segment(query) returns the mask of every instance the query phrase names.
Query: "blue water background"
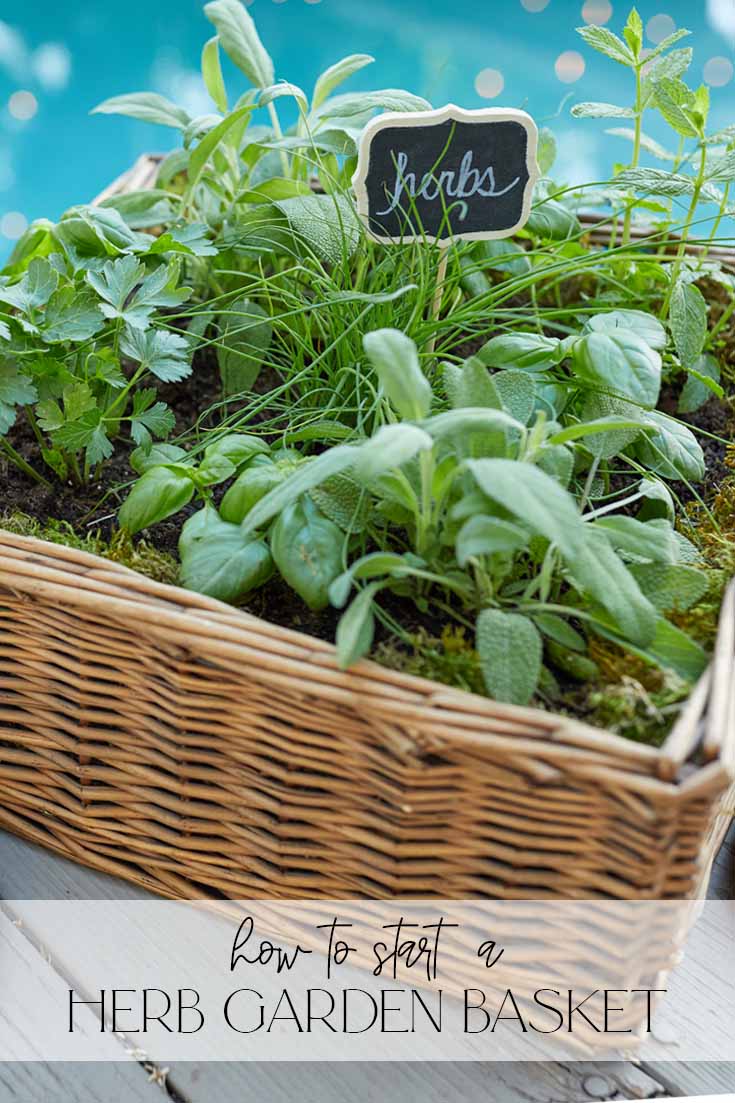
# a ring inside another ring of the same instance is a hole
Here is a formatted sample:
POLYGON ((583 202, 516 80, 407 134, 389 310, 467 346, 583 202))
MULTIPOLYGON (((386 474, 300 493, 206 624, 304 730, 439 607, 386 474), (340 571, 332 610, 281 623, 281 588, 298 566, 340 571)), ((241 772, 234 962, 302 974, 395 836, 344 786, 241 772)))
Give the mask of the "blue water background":
MULTIPOLYGON (((450 100, 464 106, 521 106, 556 130, 560 144, 560 175, 572 182, 607 178, 612 163, 630 153, 625 143, 604 133, 610 121, 572 120, 568 105, 554 118, 565 94, 574 101, 595 99, 631 103, 630 77, 625 69, 591 52, 573 31, 581 22, 581 0, 551 0, 542 12, 528 12, 518 0, 329 0, 308 3, 304 0, 254 0, 249 9, 275 62, 277 78, 290 80, 310 91, 317 73, 340 57, 353 52, 373 53, 377 63, 353 78, 349 88, 406 87, 439 105, 450 100), (578 50, 586 60, 585 74, 573 84, 562 84, 555 72, 555 60, 566 50, 578 50), (475 89, 476 75, 486 67, 502 71, 505 91, 493 100, 482 99, 475 89)), ((128 0, 124 3, 86 0, 33 0, 0 13, 0 257, 11 247, 2 230, 39 216, 56 218, 71 204, 89 200, 143 151, 171 149, 178 141, 175 132, 121 118, 88 115, 89 109, 106 97, 133 90, 156 90, 184 103, 194 114, 212 110, 198 74, 200 47, 213 30, 203 14, 201 0, 128 0), (36 115, 25 121, 12 118, 7 101, 18 89, 32 92, 38 103, 36 115)), ((643 0, 638 6, 644 21, 662 12, 694 31, 695 61, 690 77, 698 82, 709 57, 733 57, 733 42, 724 33, 730 11, 735 24, 735 0, 643 0)), ((735 82, 713 91, 713 121, 717 126, 735 122, 735 82)), ((232 100, 246 87, 246 80, 226 60, 225 73, 232 100)), ((609 26, 619 31, 629 6, 615 1, 609 26)))

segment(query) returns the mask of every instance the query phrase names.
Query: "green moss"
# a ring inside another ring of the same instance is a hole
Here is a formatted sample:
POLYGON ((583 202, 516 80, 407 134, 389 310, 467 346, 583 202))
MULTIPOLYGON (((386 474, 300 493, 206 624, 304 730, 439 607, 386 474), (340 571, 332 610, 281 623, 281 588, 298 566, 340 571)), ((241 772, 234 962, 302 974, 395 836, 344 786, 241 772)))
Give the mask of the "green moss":
POLYGON ((68 522, 52 520, 43 523, 19 511, 0 514, 0 528, 17 535, 33 537, 88 552, 130 568, 155 581, 172 584, 176 583, 178 575, 178 564, 171 556, 152 547, 144 539, 134 542, 125 532, 117 532, 108 542, 96 531, 81 537, 68 522))
POLYGON ((411 637, 411 646, 407 648, 396 641, 381 642, 370 657, 389 668, 482 695, 486 695, 479 657, 471 642, 466 637, 464 629, 458 626, 445 625, 440 637, 433 636, 422 628, 411 637))

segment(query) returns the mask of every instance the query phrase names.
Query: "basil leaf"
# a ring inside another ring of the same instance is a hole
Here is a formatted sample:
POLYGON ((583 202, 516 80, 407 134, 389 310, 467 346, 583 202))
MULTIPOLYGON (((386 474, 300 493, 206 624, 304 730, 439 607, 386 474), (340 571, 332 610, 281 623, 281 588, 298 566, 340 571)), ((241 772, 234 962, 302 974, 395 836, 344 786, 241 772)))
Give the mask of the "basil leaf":
POLYGON ((181 585, 185 588, 231 604, 239 603, 253 590, 265 583, 273 572, 273 561, 267 545, 261 540, 245 538, 239 525, 228 524, 217 518, 216 511, 211 509, 201 511, 187 522, 184 529, 190 526, 188 533, 183 532, 180 544, 181 566, 181 585))
POLYGON ((194 495, 195 487, 189 473, 178 466, 157 466, 149 468, 134 485, 119 512, 118 518, 120 526, 132 535, 176 513, 189 503, 194 495))
POLYGON ((273 558, 283 578, 313 611, 319 611, 329 605, 329 587, 342 571, 345 536, 337 526, 321 514, 307 497, 287 505, 273 526, 270 539, 273 558))
POLYGON ((585 380, 598 384, 613 393, 646 408, 653 408, 658 400, 661 384, 661 356, 636 334, 625 329, 609 333, 591 332, 574 344, 572 354, 573 365, 578 374, 585 380))

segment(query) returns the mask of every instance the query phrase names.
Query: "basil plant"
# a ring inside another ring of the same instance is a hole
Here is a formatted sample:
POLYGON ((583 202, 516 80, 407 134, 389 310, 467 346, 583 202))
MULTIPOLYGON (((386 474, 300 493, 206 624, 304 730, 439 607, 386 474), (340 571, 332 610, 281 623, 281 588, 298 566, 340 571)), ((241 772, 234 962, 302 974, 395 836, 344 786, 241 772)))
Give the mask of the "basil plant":
POLYGON ((543 390, 524 369, 502 369, 491 375, 479 358, 444 367, 451 408, 432 412, 433 394, 412 341, 396 330, 379 330, 364 337, 365 353, 382 386, 385 420, 370 439, 337 445, 307 460, 246 435, 232 434, 207 447, 199 463, 190 456, 160 454, 170 446, 156 446, 142 461, 147 467, 121 510, 120 522, 133 532, 172 514, 199 496, 203 506, 184 523, 180 540, 182 584, 227 601, 241 602, 276 571, 312 609, 342 608, 336 636, 339 663, 345 668, 371 651, 377 619, 387 620, 390 594, 414 603, 420 615, 472 626, 487 692, 499 701, 528 704, 553 667, 575 677, 591 677, 595 667, 587 653, 590 639, 598 634, 689 681, 697 677, 706 663, 704 652, 665 617, 669 611, 684 609, 699 599, 708 585, 691 544, 672 527, 672 497, 661 478, 647 471, 638 472, 622 503, 595 504, 590 471, 608 439, 655 439, 660 427, 644 413, 607 414, 585 421, 571 415, 565 424, 547 415, 543 390), (211 486, 230 483, 217 509, 211 486))

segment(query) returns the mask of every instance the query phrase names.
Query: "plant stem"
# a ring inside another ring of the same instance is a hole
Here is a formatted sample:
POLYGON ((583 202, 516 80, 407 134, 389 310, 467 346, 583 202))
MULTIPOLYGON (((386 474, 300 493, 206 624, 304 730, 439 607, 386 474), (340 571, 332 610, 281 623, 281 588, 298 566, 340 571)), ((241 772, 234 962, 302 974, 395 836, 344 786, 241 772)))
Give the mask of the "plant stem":
POLYGON ((728 205, 731 186, 731 181, 727 181, 723 196, 719 209, 718 214, 713 225, 711 233, 706 246, 702 254, 702 260, 706 259, 717 237, 718 231, 725 214, 728 205))
POLYGON ((42 475, 33 468, 13 447, 5 438, 0 438, 0 443, 11 461, 19 470, 38 483, 50 487, 51 483, 42 475))
MULTIPOLYGON (((283 133, 275 104, 272 100, 268 105, 268 111, 275 136, 280 141, 283 137, 283 133)), ((280 150, 280 156, 283 174, 287 179, 290 175, 289 164, 287 154, 285 150, 280 150)))
POLYGON ((691 201, 681 235, 680 242, 672 272, 669 285, 660 316, 664 319, 668 317, 672 294, 680 275, 691 227, 705 179, 706 163, 706 147, 703 143, 701 150, 700 166, 695 183, 691 201))
MULTIPOLYGON (((638 167, 640 157, 642 122, 642 90, 641 65, 637 65, 635 70, 636 80, 635 123, 635 132, 633 153, 630 168, 634 169, 638 167)), ((626 207, 622 240, 622 246, 628 246, 630 239, 632 213, 635 200, 626 207)))

